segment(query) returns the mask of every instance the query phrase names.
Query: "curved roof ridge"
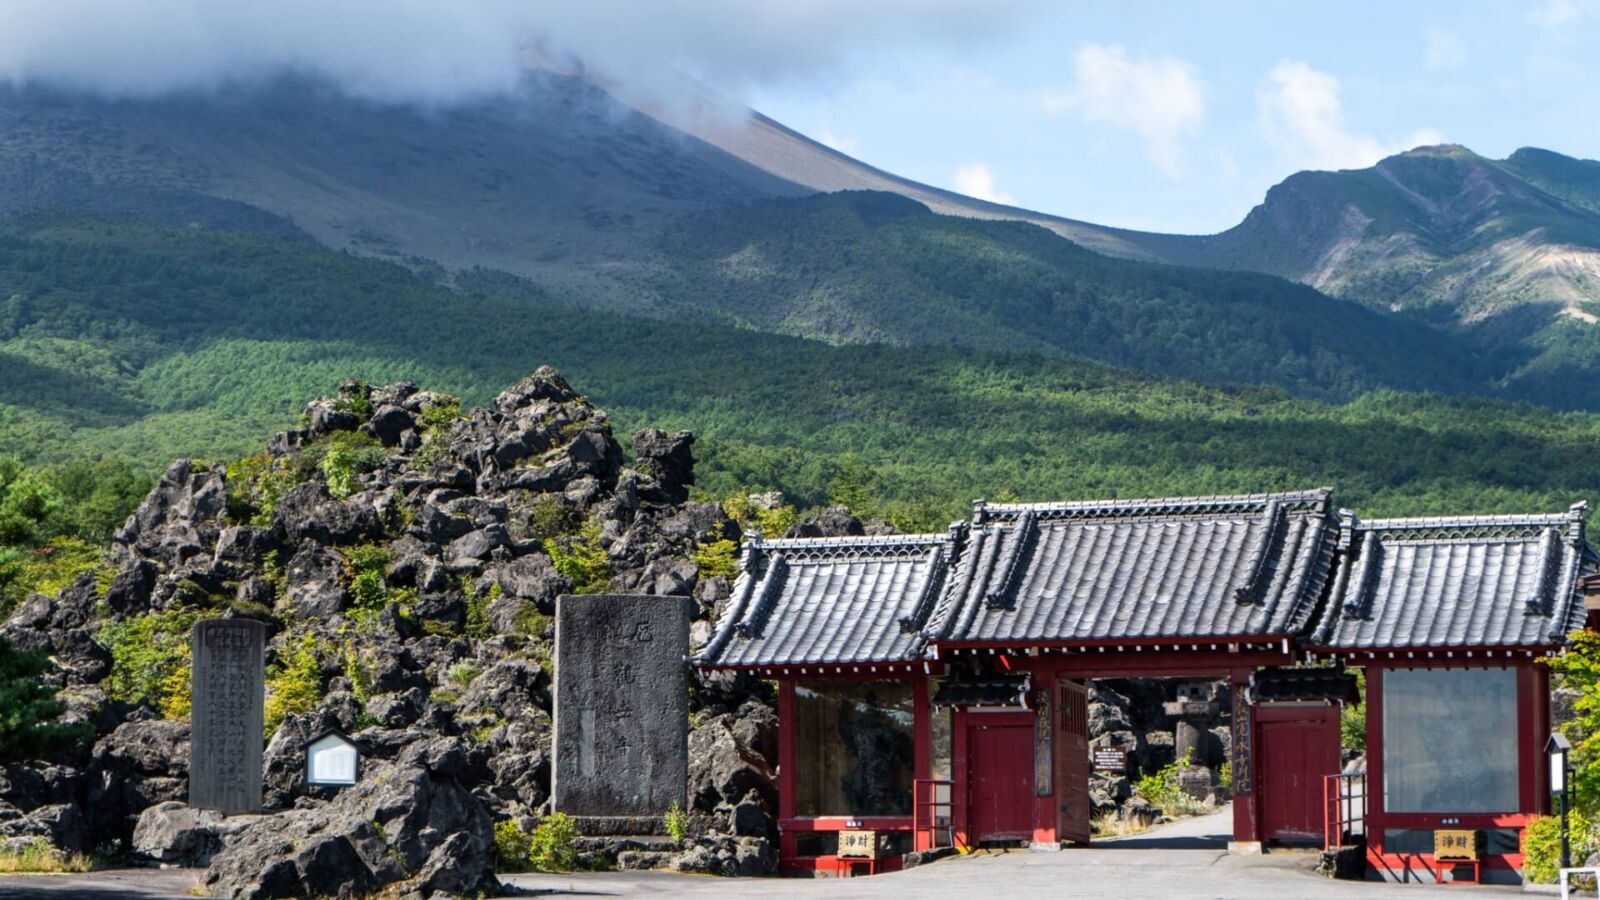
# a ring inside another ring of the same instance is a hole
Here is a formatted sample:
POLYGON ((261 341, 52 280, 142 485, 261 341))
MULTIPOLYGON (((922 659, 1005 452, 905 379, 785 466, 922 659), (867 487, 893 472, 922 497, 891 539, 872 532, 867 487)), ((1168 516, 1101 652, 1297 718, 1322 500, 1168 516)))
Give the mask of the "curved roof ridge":
POLYGON ((948 532, 899 535, 858 535, 827 537, 760 539, 759 543, 766 551, 851 549, 870 547, 899 548, 924 548, 931 545, 948 543, 953 539, 948 532))
POLYGON ((1259 512, 1272 502, 1284 506, 1286 511, 1325 510, 1332 493, 1332 488, 1322 487, 1307 490, 1221 495, 1203 495, 1154 498, 1106 499, 1017 503, 996 503, 980 500, 975 503, 975 511, 985 518, 993 516, 1012 517, 1029 514, 1057 517, 1106 517, 1118 515, 1202 514, 1232 512, 1259 512))

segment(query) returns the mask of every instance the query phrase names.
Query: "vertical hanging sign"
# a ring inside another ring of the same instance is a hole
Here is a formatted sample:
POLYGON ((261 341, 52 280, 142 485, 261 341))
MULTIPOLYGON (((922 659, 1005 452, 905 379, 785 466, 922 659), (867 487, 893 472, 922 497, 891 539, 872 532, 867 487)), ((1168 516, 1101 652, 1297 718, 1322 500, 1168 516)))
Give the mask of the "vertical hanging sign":
POLYGON ((1232 747, 1231 766, 1235 794, 1249 794, 1253 792, 1251 735, 1253 731, 1249 699, 1244 685, 1236 683, 1231 686, 1233 702, 1233 713, 1230 725, 1232 747))
POLYGON ((1053 714, 1052 691, 1047 688, 1034 692, 1034 785, 1036 798, 1050 796, 1054 793, 1053 759, 1053 714))

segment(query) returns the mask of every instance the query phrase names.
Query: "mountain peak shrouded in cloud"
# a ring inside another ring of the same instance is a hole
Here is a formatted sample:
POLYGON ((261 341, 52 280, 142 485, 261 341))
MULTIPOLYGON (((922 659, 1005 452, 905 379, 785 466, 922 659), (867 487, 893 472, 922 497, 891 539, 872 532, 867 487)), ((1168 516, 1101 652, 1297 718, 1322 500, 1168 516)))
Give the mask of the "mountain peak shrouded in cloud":
POLYGON ((871 2, 821 0, 750 3, 733 0, 665 0, 650 3, 604 0, 281 0, 270 3, 236 0, 10 0, 0 7, 0 80, 128 97, 199 91, 294 73, 326 78, 353 95, 395 102, 444 103, 512 90, 526 66, 544 59, 580 65, 615 83, 646 84, 670 72, 729 89, 818 75, 846 65, 859 53, 916 44, 972 42, 1003 31, 1018 18, 1021 2, 878 0, 871 2))

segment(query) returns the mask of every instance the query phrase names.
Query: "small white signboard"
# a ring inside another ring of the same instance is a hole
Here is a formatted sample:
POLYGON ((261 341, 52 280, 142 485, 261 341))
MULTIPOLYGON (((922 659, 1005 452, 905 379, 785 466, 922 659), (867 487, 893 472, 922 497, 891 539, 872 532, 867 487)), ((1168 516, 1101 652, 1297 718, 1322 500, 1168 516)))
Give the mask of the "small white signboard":
POLYGON ((307 745, 306 754, 307 763, 306 780, 308 784, 319 785, 350 786, 356 784, 359 764, 359 750, 353 743, 337 733, 328 733, 307 745))

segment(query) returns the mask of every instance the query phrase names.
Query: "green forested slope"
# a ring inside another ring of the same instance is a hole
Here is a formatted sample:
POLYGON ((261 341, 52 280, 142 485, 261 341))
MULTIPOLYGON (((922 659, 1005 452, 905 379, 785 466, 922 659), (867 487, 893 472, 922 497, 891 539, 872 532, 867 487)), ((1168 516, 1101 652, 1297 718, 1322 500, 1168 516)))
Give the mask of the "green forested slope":
POLYGON ((942 348, 840 347, 702 322, 675 323, 581 311, 536 297, 488 296, 472 288, 504 279, 465 277, 461 292, 447 291, 398 267, 297 243, 195 230, 173 231, 81 221, 33 221, 0 238, 0 452, 39 464, 75 458, 124 458, 149 472, 177 454, 221 458, 254 453, 274 430, 290 425, 306 398, 328 392, 343 376, 378 381, 405 378, 479 402, 544 362, 558 366, 626 429, 645 424, 695 429, 703 489, 718 495, 738 489, 778 488, 808 505, 842 494, 910 524, 931 525, 957 515, 972 497, 1051 498, 1235 491, 1330 484, 1366 514, 1556 509, 1579 497, 1600 497, 1600 417, 1486 400, 1383 392, 1339 406, 1292 398, 1277 389, 1199 386, 1066 359, 942 348))
POLYGON ((1278 384, 1307 397, 1344 398, 1378 387, 1456 391, 1488 388, 1487 369, 1456 340, 1417 322, 1383 315, 1282 279, 1248 273, 1179 268, 1096 255, 1036 225, 935 215, 923 205, 891 193, 843 192, 753 203, 714 211, 670 230, 660 246, 663 266, 671 273, 651 279, 650 288, 673 316, 717 319, 763 330, 851 343, 873 342, 1030 351, 1048 355, 1074 354, 1121 366, 1200 380, 1278 384))

